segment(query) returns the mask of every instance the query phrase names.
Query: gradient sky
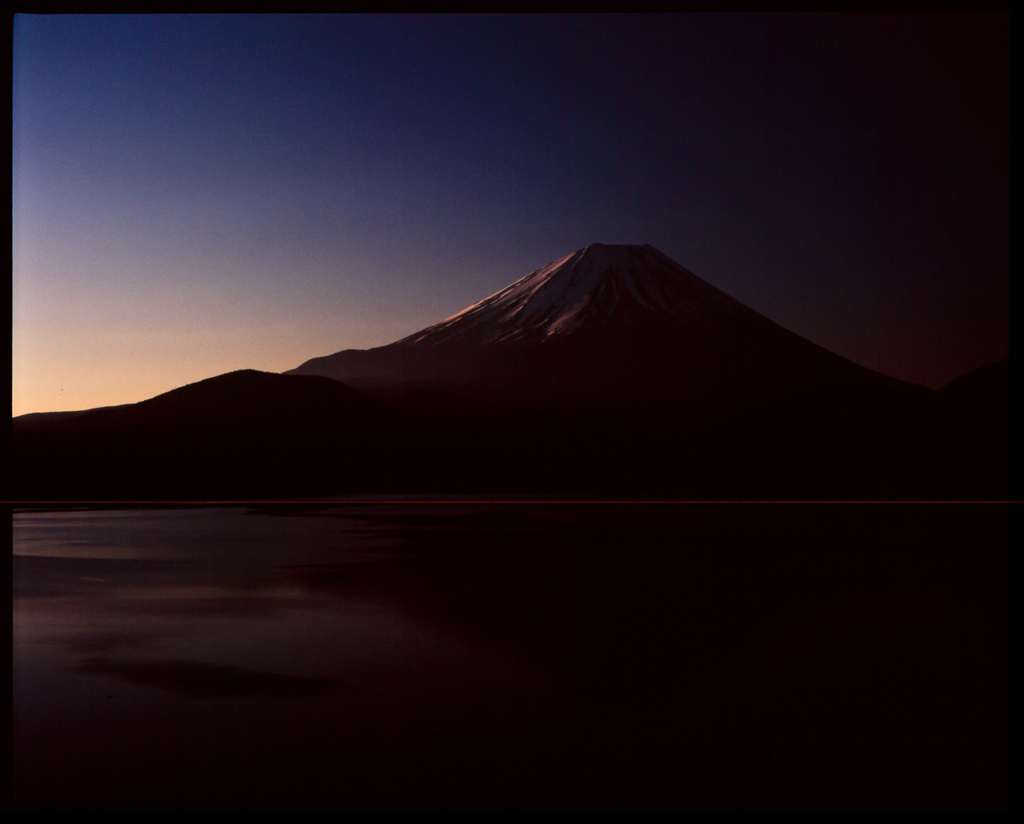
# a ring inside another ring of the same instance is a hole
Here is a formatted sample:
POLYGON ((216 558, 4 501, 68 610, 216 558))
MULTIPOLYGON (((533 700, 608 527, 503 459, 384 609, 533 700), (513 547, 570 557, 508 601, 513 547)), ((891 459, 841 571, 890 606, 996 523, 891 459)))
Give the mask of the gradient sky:
POLYGON ((868 15, 498 16, 17 16, 14 21, 13 172, 13 412, 59 411, 139 401, 185 384, 243 367, 279 372, 341 349, 380 346, 448 316, 588 243, 649 243, 750 307, 843 356, 891 375, 933 387, 1008 353, 1008 15, 868 15))

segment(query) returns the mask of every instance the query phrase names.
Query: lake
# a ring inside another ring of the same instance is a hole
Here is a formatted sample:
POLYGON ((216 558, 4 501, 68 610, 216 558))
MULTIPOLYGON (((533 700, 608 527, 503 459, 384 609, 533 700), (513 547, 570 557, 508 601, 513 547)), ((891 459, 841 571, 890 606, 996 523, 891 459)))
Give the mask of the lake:
POLYGON ((1007 675, 1007 513, 1005 505, 673 504, 384 500, 368 499, 306 504, 16 510, 13 514, 14 799, 24 806, 176 804, 361 807, 591 806, 678 807, 852 806, 1001 807, 1006 805, 1007 675))

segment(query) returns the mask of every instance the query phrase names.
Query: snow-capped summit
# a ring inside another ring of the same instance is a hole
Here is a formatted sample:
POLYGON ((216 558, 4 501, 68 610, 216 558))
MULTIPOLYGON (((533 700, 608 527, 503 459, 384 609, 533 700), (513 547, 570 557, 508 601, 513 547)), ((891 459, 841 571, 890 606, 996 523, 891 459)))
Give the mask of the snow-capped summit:
POLYGON ((502 290, 440 322, 407 337, 396 343, 425 345, 460 342, 481 344, 516 341, 537 341, 626 317, 644 317, 670 322, 709 323, 716 318, 750 311, 650 246, 593 244, 536 270, 502 290))

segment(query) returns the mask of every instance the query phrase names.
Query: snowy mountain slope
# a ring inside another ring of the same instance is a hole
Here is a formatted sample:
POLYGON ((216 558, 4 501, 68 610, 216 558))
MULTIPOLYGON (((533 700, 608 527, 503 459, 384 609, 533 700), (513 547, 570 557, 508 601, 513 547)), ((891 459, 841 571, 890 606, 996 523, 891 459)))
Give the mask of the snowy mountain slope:
POLYGON ((529 274, 495 294, 442 321, 401 340, 399 344, 430 344, 462 342, 480 345, 509 341, 538 341, 553 335, 563 335, 597 324, 606 323, 623 314, 647 313, 661 321, 708 325, 727 317, 754 313, 648 245, 637 246, 593 244, 529 274))

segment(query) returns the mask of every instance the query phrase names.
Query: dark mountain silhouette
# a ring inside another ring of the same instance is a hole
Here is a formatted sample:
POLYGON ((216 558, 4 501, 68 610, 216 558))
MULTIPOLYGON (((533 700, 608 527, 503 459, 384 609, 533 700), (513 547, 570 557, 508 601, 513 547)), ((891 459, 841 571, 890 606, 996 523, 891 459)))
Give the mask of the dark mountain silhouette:
POLYGON ((950 492, 962 487, 966 499, 1005 500, 1009 490, 1009 432, 1010 380, 1008 359, 980 367, 954 380, 940 390, 938 408, 928 426, 926 435, 935 446, 931 454, 945 456, 945 471, 960 482, 946 484, 950 492))
POLYGON ((649 246, 592 245, 537 271, 444 321, 389 345, 313 359, 283 375, 243 371, 208 379, 138 404, 72 413, 23 416, 14 422, 14 499, 213 499, 322 496, 358 492, 507 492, 598 498, 702 500, 967 500, 1007 498, 1008 374, 1006 364, 977 371, 936 392, 868 370, 788 331, 714 288, 649 246))
POLYGON ((384 450, 376 443, 381 432, 392 429, 380 402, 328 378, 287 376, 244 370, 197 382, 139 403, 47 418, 34 415, 13 419, 13 483, 17 500, 53 499, 74 500, 214 500, 323 493, 325 485, 345 489, 347 480, 360 488, 370 483, 384 450))

